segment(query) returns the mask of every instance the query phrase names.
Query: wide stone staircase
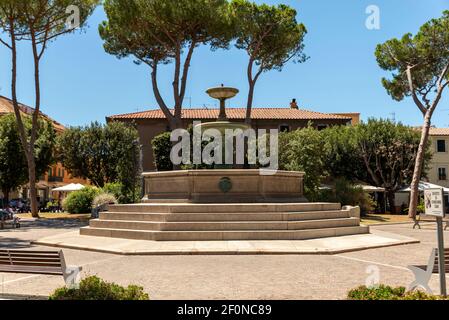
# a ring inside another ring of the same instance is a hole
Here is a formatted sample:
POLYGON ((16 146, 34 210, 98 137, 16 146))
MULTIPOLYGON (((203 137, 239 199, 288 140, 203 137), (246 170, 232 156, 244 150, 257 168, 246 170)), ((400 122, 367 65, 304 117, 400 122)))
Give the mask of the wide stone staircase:
POLYGON ((114 205, 109 207, 109 211, 100 213, 99 219, 90 220, 90 226, 79 229, 81 235, 145 240, 168 241, 225 240, 298 240, 339 236, 368 233, 370 229, 366 226, 361 226, 359 217, 354 215, 350 209, 342 209, 340 204, 329 203, 261 203, 217 204, 165 203, 144 203, 127 205, 114 205))

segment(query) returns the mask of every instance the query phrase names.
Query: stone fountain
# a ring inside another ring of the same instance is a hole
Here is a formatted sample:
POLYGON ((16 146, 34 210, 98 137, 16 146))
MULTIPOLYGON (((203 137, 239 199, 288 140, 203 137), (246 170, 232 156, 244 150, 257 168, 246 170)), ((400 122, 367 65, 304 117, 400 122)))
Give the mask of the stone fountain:
MULTIPOLYGON (((310 203, 304 198, 303 179, 304 173, 277 170, 270 172, 254 169, 226 169, 222 167, 208 170, 185 170, 162 172, 143 172, 145 194, 141 203, 137 204, 109 206, 109 211, 100 213, 99 219, 91 220, 89 226, 80 229, 80 234, 85 235, 157 241, 200 240, 296 240, 365 233, 369 232, 368 227, 359 226, 359 210, 343 208, 338 203, 310 203)), ((249 129, 247 124, 228 121, 225 106, 226 100, 232 98, 238 93, 237 89, 223 86, 206 90, 210 97, 220 100, 220 109, 217 121, 200 124, 196 129, 217 129, 222 134, 228 129, 249 129)))

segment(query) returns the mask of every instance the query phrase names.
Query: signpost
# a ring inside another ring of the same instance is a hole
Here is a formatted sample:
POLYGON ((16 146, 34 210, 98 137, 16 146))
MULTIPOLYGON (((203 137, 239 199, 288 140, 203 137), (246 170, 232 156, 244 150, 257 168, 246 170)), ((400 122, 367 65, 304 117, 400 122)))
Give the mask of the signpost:
POLYGON ((442 188, 436 189, 428 189, 424 190, 425 215, 436 216, 437 226, 438 252, 439 271, 440 279, 440 292, 442 296, 447 296, 446 287, 445 267, 444 254, 443 224, 443 219, 445 215, 444 192, 442 188))

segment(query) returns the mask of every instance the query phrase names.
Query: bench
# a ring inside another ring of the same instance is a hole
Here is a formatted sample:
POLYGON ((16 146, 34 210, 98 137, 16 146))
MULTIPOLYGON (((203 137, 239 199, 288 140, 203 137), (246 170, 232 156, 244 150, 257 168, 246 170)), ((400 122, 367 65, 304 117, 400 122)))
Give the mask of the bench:
POLYGON ((37 274, 62 276, 67 286, 72 287, 77 284, 77 277, 82 269, 81 267, 75 266, 67 266, 64 257, 62 250, 58 251, 46 251, 14 250, 0 250, 0 272, 9 273, 16 273, 37 274))
MULTIPOLYGON (((427 265, 414 265, 406 267, 415 275, 415 279, 409 286, 409 291, 419 287, 425 289, 428 293, 432 294, 432 290, 429 288, 428 284, 433 273, 439 273, 438 248, 433 248, 427 265)), ((444 259, 445 269, 446 273, 449 273, 449 248, 444 248, 444 259)))

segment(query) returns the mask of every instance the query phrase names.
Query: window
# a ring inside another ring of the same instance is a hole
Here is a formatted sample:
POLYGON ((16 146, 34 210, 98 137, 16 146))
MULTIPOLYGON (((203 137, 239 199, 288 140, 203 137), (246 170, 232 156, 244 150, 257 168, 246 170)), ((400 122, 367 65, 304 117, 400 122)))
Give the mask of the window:
POLYGON ((437 152, 446 152, 446 141, 444 140, 437 140, 437 152))
POLYGON ((280 125, 279 127, 279 131, 282 132, 289 132, 290 130, 290 126, 288 125, 280 125))
POLYGON ((52 168, 50 168, 48 172, 48 176, 51 177, 52 175, 52 168))
POLYGON ((447 180, 446 168, 438 168, 438 174, 439 180, 447 180))

